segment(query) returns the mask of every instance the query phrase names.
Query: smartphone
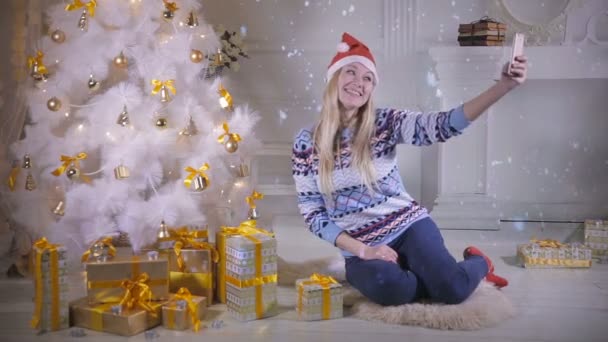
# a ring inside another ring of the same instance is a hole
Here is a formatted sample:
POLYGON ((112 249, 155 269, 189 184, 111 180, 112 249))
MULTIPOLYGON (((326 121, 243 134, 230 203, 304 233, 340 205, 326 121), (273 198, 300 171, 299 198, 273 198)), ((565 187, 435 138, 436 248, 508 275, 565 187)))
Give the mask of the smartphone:
POLYGON ((523 55, 524 44, 525 36, 523 33, 515 33, 513 40, 513 44, 509 63, 507 72, 510 76, 511 72, 511 66, 515 61, 515 57, 523 55))

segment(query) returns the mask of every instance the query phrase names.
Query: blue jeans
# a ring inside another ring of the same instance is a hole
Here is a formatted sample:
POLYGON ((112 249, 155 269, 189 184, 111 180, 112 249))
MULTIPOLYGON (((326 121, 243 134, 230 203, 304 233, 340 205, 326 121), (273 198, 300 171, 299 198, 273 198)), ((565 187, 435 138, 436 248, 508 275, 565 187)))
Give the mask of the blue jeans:
POLYGON ((437 302, 449 304, 458 304, 468 298, 488 272, 488 267, 483 257, 479 256, 472 256, 458 263, 450 254, 444 245, 444 241, 434 221, 430 218, 424 218, 414 223, 397 238, 388 245, 399 254, 399 264, 377 259, 371 260, 364 260, 357 257, 350 257, 346 259, 346 277, 348 282, 370 300, 381 305, 399 305, 413 302, 422 298, 437 302))

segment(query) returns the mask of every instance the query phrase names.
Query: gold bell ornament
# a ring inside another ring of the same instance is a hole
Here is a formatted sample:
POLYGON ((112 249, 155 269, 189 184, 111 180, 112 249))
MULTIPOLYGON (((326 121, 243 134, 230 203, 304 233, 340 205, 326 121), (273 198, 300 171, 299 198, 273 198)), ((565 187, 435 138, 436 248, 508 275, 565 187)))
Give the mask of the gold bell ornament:
POLYGON ((187 21, 187 26, 189 26, 191 28, 197 27, 199 26, 198 19, 196 15, 192 10, 189 14, 187 21))
POLYGON ((91 74, 88 81, 87 85, 90 92, 94 92, 100 89, 101 83, 95 79, 93 75, 91 74))
POLYGON ((165 8, 165 9, 162 14, 164 20, 169 21, 171 21, 175 16, 175 12, 180 8, 178 8, 176 3, 175 2, 171 2, 167 0, 163 0, 165 8))
POLYGON ((188 188, 190 188, 198 192, 204 191, 210 185, 210 181, 208 177, 205 172, 210 169, 208 163, 204 163, 200 168, 196 169, 192 167, 188 166, 184 170, 189 173, 184 181, 184 185, 188 188))
POLYGON ((56 215, 60 216, 64 216, 65 214, 65 202, 63 201, 59 201, 57 205, 55 207, 52 212, 56 215))
POLYGON ((236 152, 238 149, 238 143, 241 139, 240 135, 236 133, 230 133, 228 123, 224 121, 223 125, 224 133, 218 137, 218 142, 224 145, 227 152, 232 153, 236 152))
POLYGON ((122 126, 125 127, 129 125, 130 123, 130 121, 126 105, 124 105, 123 110, 119 115, 116 122, 117 124, 122 126))
POLYGON ((161 222, 159 228, 157 232, 157 248, 160 249, 167 249, 172 247, 171 239, 171 235, 169 231, 168 226, 166 225, 164 220, 161 220, 161 222))
POLYGON ((197 134, 198 132, 197 128, 191 116, 186 126, 186 127, 179 132, 179 135, 184 136, 192 136, 197 134))
POLYGON ((115 168, 114 169, 114 174, 116 179, 118 180, 125 179, 130 177, 130 171, 127 167, 122 164, 121 164, 115 168))
POLYGON ((174 95, 176 94, 176 89, 174 86, 174 80, 172 79, 164 81, 158 79, 154 79, 151 81, 152 87, 153 85, 151 94, 153 95, 160 94, 160 99, 162 103, 166 103, 171 101, 170 92, 174 95))
POLYGON ((27 59, 27 64, 30 69, 30 75, 33 79, 37 87, 39 84, 48 80, 48 70, 44 64, 44 54, 38 50, 35 56, 29 56, 27 59))
POLYGON ((127 68, 128 66, 128 58, 124 55, 125 54, 121 51, 119 55, 114 58, 113 61, 114 65, 120 68, 127 68))
POLYGON ((221 66, 224 64, 224 60, 222 55, 222 51, 219 47, 214 57, 214 62, 215 66, 221 66))
POLYGON ((47 102, 47 108, 52 111, 56 112, 60 110, 62 106, 62 104, 61 100, 56 97, 51 97, 47 102))
POLYGON ((78 22, 78 27, 80 30, 85 32, 88 31, 88 22, 87 11, 85 10, 83 10, 78 22))
POLYGON ((65 42, 66 36, 64 32, 58 29, 52 32, 51 35, 50 35, 53 42, 60 44, 64 42, 65 42))
POLYGON ((78 22, 78 27, 83 31, 88 31, 88 16, 94 17, 95 13, 95 9, 97 4, 97 0, 91 0, 85 3, 83 0, 73 0, 70 4, 66 5, 65 10, 68 11, 73 11, 82 8, 83 10, 78 22))
POLYGON ((25 154, 23 160, 22 164, 22 168, 26 169, 30 169, 32 167, 31 162, 31 158, 29 154, 25 154))
POLYGON ((218 92, 220 96, 219 101, 221 108, 226 110, 229 111, 233 111, 233 99, 230 93, 225 89, 221 83, 220 83, 218 88, 218 92))
POLYGON ((22 168, 28 170, 26 177, 25 184, 25 189, 29 191, 32 191, 36 189, 36 183, 30 171, 31 167, 32 167, 31 163, 31 159, 28 153, 23 157, 22 168))
POLYGON ((251 195, 246 197, 246 201, 249 206, 248 217, 249 220, 256 220, 260 217, 257 208, 255 201, 259 200, 264 198, 264 195, 254 190, 251 195))

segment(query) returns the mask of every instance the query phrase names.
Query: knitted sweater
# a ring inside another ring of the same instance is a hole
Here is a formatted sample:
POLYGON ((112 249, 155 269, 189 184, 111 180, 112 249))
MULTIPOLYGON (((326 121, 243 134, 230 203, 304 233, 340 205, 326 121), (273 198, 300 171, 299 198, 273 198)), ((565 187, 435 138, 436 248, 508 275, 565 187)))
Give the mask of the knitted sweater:
MULTIPOLYGON (((453 136, 459 135, 470 122, 465 118, 462 105, 447 112, 418 113, 405 110, 383 109, 376 110, 376 132, 371 142, 373 164, 377 177, 377 191, 370 191, 363 185, 359 172, 351 166, 352 158, 351 147, 352 132, 345 128, 341 133, 340 158, 335 158, 334 169, 332 176, 335 191, 329 197, 321 193, 318 172, 319 162, 317 153, 313 148, 313 128, 300 130, 295 139, 292 156, 292 170, 298 196, 299 208, 310 231, 321 238, 335 245, 336 238, 342 232, 370 246, 388 243, 397 237, 416 221, 428 216, 427 210, 416 202, 406 191, 401 179, 396 161, 396 144, 405 143, 421 146, 444 141, 453 136)), ((354 256, 343 249, 342 254, 346 257, 354 256)))

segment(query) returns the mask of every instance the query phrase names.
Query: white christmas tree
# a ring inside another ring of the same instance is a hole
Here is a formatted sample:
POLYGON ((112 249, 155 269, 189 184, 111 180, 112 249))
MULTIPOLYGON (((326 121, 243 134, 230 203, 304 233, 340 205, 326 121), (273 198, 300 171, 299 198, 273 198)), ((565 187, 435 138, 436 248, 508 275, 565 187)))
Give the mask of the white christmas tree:
POLYGON ((155 242, 161 221, 170 227, 210 228, 211 232, 221 224, 232 224, 246 216, 245 196, 252 191, 247 168, 251 156, 259 144, 254 135, 253 128, 259 117, 246 106, 233 105, 228 83, 217 74, 223 67, 235 62, 231 57, 241 53, 239 36, 227 34, 220 40, 213 27, 203 21, 204 12, 197 0, 90 0, 72 0, 48 9, 49 35, 41 40, 28 61, 32 78, 28 87, 29 121, 25 128, 25 138, 11 146, 14 167, 9 178, 10 191, 8 196, 14 220, 29 230, 34 237, 47 236, 51 241, 77 246, 80 252, 98 238, 121 231, 128 233, 134 250, 155 242))

